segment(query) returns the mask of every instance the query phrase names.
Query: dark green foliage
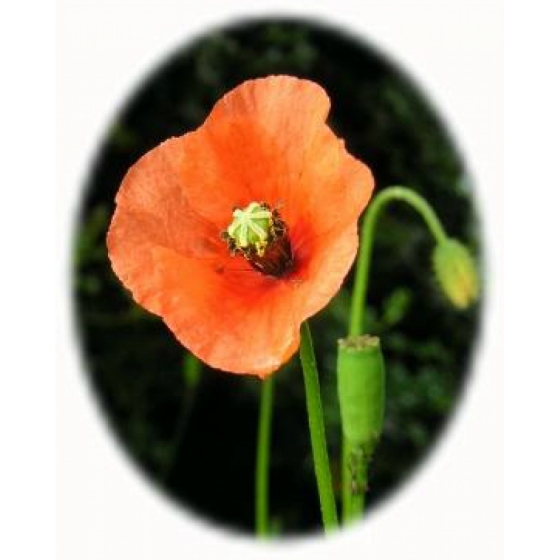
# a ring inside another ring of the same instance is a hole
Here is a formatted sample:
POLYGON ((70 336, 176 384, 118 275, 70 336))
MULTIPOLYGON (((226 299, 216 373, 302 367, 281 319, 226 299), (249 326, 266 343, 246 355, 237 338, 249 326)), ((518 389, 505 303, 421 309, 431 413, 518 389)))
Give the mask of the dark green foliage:
MULTIPOLYGON (((301 21, 255 22, 216 31, 178 51, 141 85, 115 120, 99 152, 88 181, 75 242, 75 279, 76 316, 92 386, 121 442, 143 471, 173 498, 220 523, 246 531, 253 529, 253 480, 259 381, 185 364, 185 352, 160 320, 135 305, 111 272, 106 253, 105 236, 115 194, 127 168, 144 153, 167 138, 197 128, 220 96, 246 79, 281 72, 313 79, 326 89, 332 100, 331 126, 346 140, 349 150, 373 168, 378 190, 395 183, 415 188, 430 200, 449 233, 467 243, 476 254, 479 242, 469 179, 459 156, 440 121, 414 85, 383 57, 340 32, 301 21)), ((368 500, 374 504, 398 486, 432 447, 456 403, 466 375, 477 328, 478 308, 462 313, 451 308, 437 290, 430 264, 432 241, 420 218, 408 209, 392 206, 381 221, 373 259, 367 320, 370 333, 382 336, 387 372, 387 406, 384 432, 373 461, 368 500)), ((320 526, 318 502, 313 472, 301 373, 296 359, 277 373, 271 464, 271 513, 279 533, 301 533, 320 526)), ((337 338, 346 335, 351 274, 339 295, 311 323, 321 375, 325 414, 335 485, 339 483, 340 428, 335 373, 337 338)))

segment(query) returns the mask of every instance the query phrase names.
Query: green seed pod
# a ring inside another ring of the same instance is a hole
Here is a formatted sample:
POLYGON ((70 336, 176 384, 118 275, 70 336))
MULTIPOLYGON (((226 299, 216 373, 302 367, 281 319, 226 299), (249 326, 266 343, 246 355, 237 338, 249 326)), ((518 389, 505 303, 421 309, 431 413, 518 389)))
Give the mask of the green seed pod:
POLYGON ((381 434, 384 414, 385 394, 385 375, 383 358, 379 338, 366 335, 352 336, 339 340, 337 370, 338 376, 338 390, 343 432, 344 436, 353 448, 358 446, 368 453, 377 442, 381 434))
POLYGON ((460 309, 466 308, 478 298, 478 278, 474 261, 468 249, 455 239, 446 239, 437 244, 433 253, 433 262, 435 274, 444 293, 454 306, 460 309))
POLYGON ((233 220, 227 229, 227 234, 232 240, 236 248, 241 249, 253 248, 260 255, 263 253, 267 246, 270 236, 270 229, 273 224, 273 213, 268 206, 261 203, 251 202, 245 209, 238 208, 233 211, 233 220))

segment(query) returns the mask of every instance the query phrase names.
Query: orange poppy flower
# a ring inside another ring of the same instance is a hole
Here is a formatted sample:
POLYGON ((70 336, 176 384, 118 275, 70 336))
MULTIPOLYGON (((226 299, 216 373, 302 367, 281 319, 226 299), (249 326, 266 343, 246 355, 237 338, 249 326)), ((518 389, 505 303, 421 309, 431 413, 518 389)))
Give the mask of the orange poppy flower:
POLYGON ((310 81, 287 76, 274 76, 245 82, 219 100, 202 126, 195 131, 164 142, 146 154, 130 168, 119 189, 107 241, 112 268, 139 304, 162 318, 182 344, 207 364, 222 370, 265 377, 286 362, 298 350, 300 324, 325 306, 338 290, 355 257, 358 243, 357 220, 372 194, 373 178, 369 169, 345 150, 344 144, 325 123, 331 103, 323 88, 310 81))

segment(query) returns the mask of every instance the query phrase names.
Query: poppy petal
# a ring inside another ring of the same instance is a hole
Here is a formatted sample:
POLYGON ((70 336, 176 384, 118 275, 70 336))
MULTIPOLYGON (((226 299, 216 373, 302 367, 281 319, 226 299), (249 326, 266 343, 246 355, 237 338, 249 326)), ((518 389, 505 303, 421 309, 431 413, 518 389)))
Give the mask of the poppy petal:
POLYGON ((249 118, 257 122, 263 134, 275 139, 280 146, 288 155, 299 158, 303 149, 319 130, 326 119, 330 106, 330 101, 324 89, 312 81, 280 75, 246 81, 222 97, 215 105, 206 121, 205 126, 211 128, 215 123, 232 118, 249 118))
POLYGON ((111 222, 107 238, 108 252, 114 271, 124 284, 131 289, 136 300, 153 311, 154 285, 153 281, 154 265, 151 252, 154 247, 167 247, 181 254, 202 259, 220 260, 228 257, 224 244, 219 237, 219 231, 215 225, 200 217, 188 204, 180 174, 181 163, 183 156, 180 139, 170 139, 149 152, 130 168, 121 185, 116 198, 117 206, 111 222))
POLYGON ((374 179, 369 168, 347 152, 342 141, 336 137, 329 127, 325 126, 316 138, 309 152, 309 156, 296 185, 286 197, 290 202, 286 204, 292 211, 290 216, 286 211, 286 218, 294 231, 301 229, 308 234, 319 235, 331 232, 335 229, 343 230, 356 221, 370 199, 374 186, 374 179))
POLYGON ((155 287, 157 294, 157 311, 180 341, 201 359, 213 367, 238 374, 253 374, 263 377, 279 368, 299 347, 299 322, 290 316, 292 310, 286 304, 284 290, 275 282, 265 278, 253 271, 249 272, 255 287, 258 282, 261 289, 250 289, 247 284, 238 289, 231 282, 231 276, 219 273, 196 258, 189 258, 165 248, 154 248, 153 253, 156 274, 155 287))
POLYGON ((274 76, 245 82, 227 94, 217 103, 203 126, 185 139, 185 149, 188 155, 185 165, 183 178, 188 187, 190 204, 202 215, 224 228, 230 222, 232 207, 243 207, 253 201, 262 201, 279 208, 285 221, 295 229, 302 219, 314 223, 318 233, 331 230, 337 222, 342 229, 363 209, 370 197, 373 187, 373 178, 368 168, 349 154, 341 141, 325 123, 330 104, 327 94, 321 87, 311 81, 285 76, 274 76))
POLYGON ((343 230, 335 229, 330 233, 308 238, 301 245, 296 247, 296 252, 300 265, 296 276, 302 283, 302 291, 298 296, 298 300, 293 303, 298 308, 298 320, 302 322, 324 308, 340 288, 355 258, 358 246, 357 224, 355 223, 348 226, 343 230))
POLYGON ((189 187, 190 203, 204 216, 222 225, 230 219, 232 206, 244 206, 253 201, 263 201, 275 206, 282 201, 290 185, 296 184, 315 138, 324 127, 330 104, 329 98, 323 89, 313 82, 286 76, 274 76, 244 82, 217 102, 204 124, 186 140, 185 147, 189 154, 189 163, 184 178, 189 187), (205 168, 208 163, 212 171, 211 175, 205 168))

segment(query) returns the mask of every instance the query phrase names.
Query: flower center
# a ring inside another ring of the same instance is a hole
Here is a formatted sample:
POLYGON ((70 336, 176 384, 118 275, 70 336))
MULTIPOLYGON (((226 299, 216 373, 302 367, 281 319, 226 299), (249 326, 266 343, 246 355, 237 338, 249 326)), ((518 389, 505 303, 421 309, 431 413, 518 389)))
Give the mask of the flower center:
POLYGON ((267 246, 270 235, 270 229, 273 223, 272 215, 272 211, 265 206, 255 202, 251 202, 245 209, 236 208, 233 213, 233 220, 227 229, 228 236, 232 239, 237 249, 241 250, 254 249, 260 257, 263 255, 267 246))
POLYGON ((283 276, 293 268, 294 262, 286 224, 281 218, 279 212, 263 202, 251 202, 247 207, 234 209, 232 222, 222 234, 222 237, 227 243, 231 255, 242 255, 254 269, 266 275, 277 277, 283 276))

